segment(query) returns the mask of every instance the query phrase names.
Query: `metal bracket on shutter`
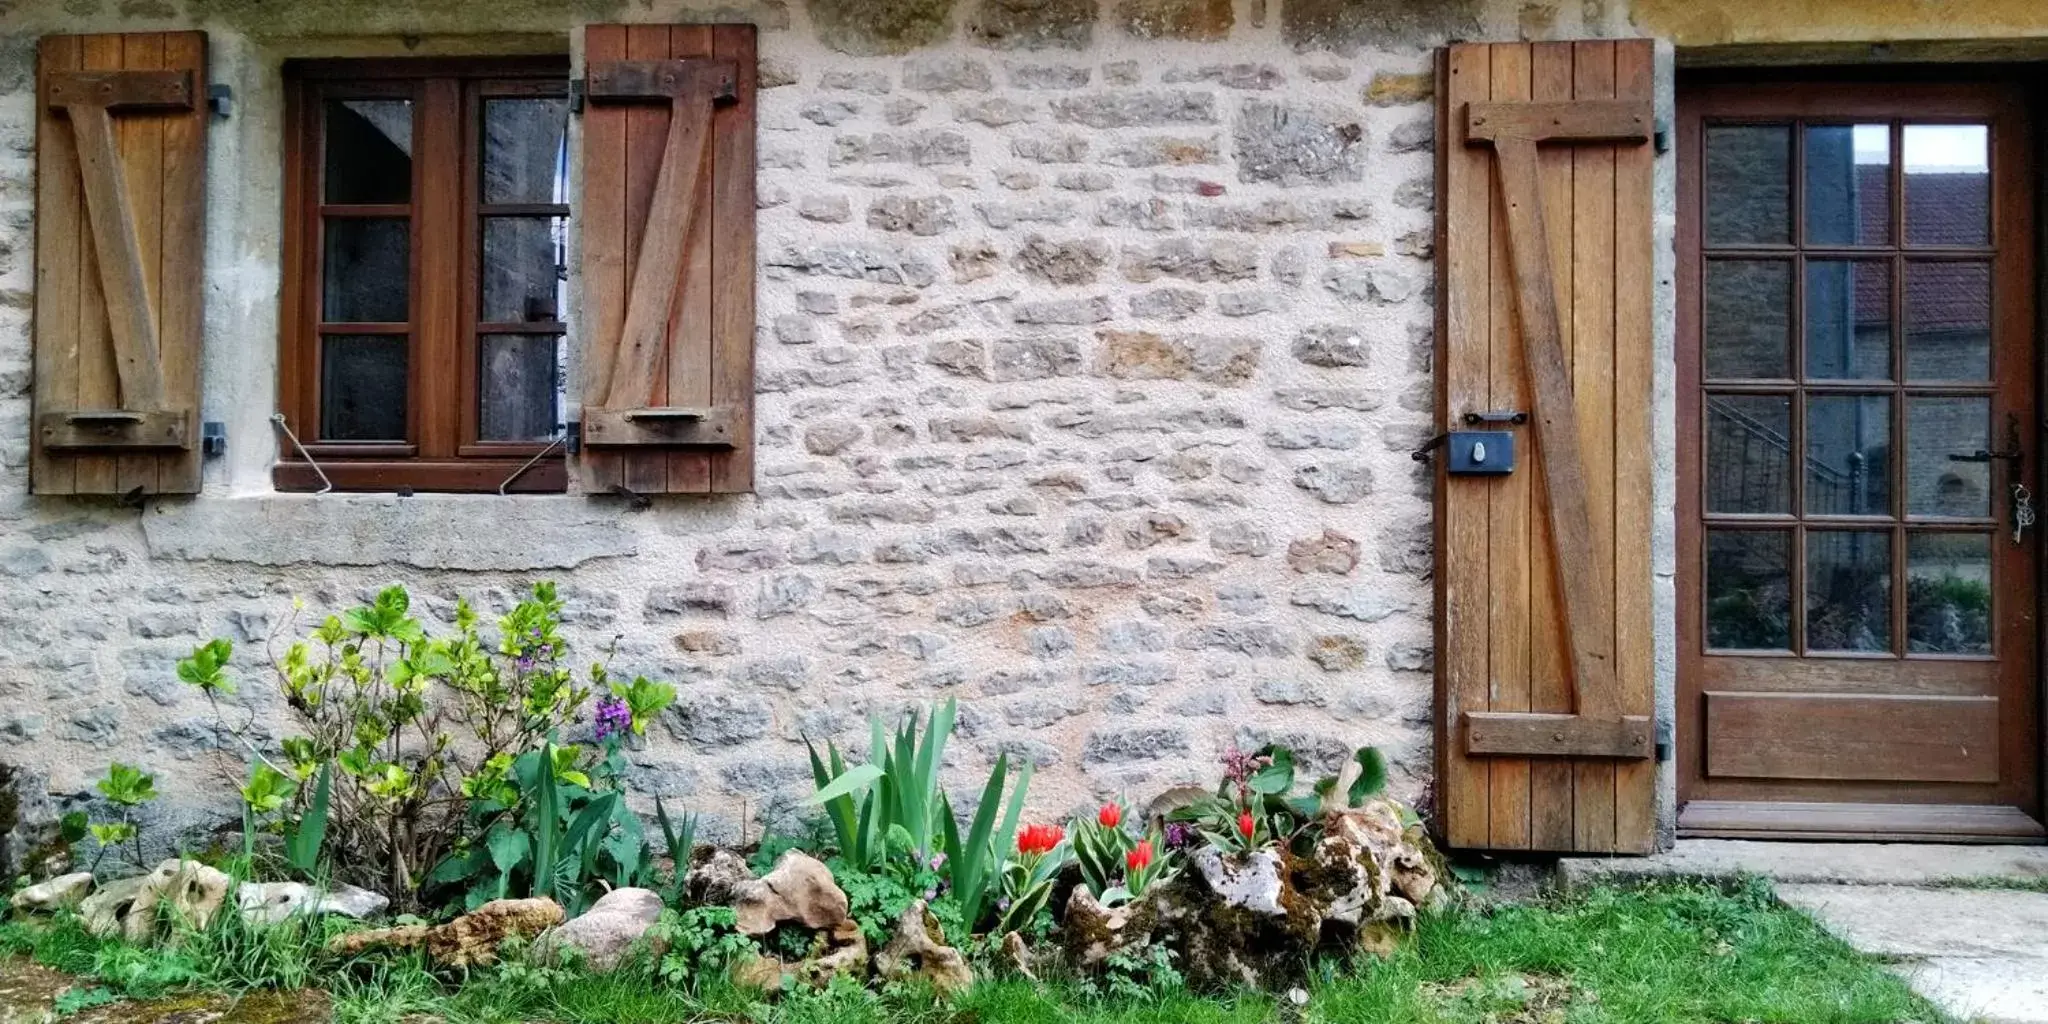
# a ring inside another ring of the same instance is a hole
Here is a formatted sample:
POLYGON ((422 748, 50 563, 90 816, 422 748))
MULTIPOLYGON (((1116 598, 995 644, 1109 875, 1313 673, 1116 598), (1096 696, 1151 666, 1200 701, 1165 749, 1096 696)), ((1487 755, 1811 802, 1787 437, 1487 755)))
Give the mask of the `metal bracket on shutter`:
POLYGON ((1464 112, 1466 145, 1492 147, 1496 183, 1505 213, 1506 240, 1515 296, 1515 317, 1524 341, 1536 436, 1542 455, 1562 630, 1567 640, 1575 713, 1464 712, 1464 751, 1469 755, 1649 759, 1655 753, 1649 718, 1619 714, 1612 650, 1614 622, 1594 584, 1601 554, 1594 543, 1575 401, 1557 308, 1537 154, 1540 145, 1584 143, 1651 144, 1656 126, 1651 103, 1637 100, 1578 100, 1574 101, 1468 103, 1464 112))

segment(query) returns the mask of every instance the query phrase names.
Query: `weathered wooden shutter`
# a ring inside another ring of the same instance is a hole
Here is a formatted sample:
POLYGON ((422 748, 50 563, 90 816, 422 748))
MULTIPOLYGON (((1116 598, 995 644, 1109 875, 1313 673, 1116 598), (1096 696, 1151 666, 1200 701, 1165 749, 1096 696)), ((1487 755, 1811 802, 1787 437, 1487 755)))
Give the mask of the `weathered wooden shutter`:
POLYGON ((1441 56, 1439 407, 1444 429, 1459 429, 1468 414, 1525 411, 1519 467, 1506 476, 1437 475, 1439 828, 1455 848, 1646 853, 1654 842, 1651 587, 1652 44, 1646 40, 1563 43, 1455 45, 1441 56))
POLYGON ((31 490, 39 494, 195 493, 201 485, 198 433, 207 114, 205 36, 194 32, 45 37, 38 57, 36 243, 31 490))
POLYGON ((582 193, 580 206, 583 313, 581 485, 586 492, 726 493, 752 490, 753 444, 755 28, 744 25, 593 25, 585 29, 582 193))

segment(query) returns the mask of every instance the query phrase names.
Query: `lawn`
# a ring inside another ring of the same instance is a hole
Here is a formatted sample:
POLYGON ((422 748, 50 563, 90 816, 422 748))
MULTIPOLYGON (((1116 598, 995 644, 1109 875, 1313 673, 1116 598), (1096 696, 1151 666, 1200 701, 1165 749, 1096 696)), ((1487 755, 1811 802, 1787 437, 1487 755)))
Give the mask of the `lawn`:
POLYGON ((545 1021, 567 1024, 679 1024, 696 1021, 758 1021, 764 1024, 1054 1024, 1194 1024, 1272 1021, 1323 1021, 1347 1024, 1890 1024, 1943 1020, 1896 979, 1772 899, 1762 882, 1725 889, 1701 885, 1607 888, 1530 903, 1487 905, 1475 900, 1424 914, 1412 943, 1391 957, 1319 963, 1301 994, 1193 994, 1137 969, 1092 984, 1049 976, 1042 984, 1020 979, 987 981, 949 1003, 904 990, 878 994, 852 985, 765 1002, 720 982, 680 988, 664 985, 646 969, 600 977, 512 961, 459 978, 432 975, 411 957, 330 964, 312 952, 323 937, 291 924, 259 931, 228 923, 162 951, 89 939, 72 922, 0 924, 0 953, 26 956, 84 979, 66 1003, 73 1007, 115 997, 150 999, 197 989, 237 993, 273 988, 322 988, 331 995, 338 1024, 387 1024, 429 1016, 456 1024, 545 1021))

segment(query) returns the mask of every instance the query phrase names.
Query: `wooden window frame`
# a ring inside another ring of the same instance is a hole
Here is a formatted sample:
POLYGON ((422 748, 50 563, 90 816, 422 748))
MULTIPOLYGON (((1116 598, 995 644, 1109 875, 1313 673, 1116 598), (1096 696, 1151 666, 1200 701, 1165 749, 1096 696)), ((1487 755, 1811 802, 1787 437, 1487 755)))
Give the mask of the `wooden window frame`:
POLYGON ((338 491, 559 492, 567 490, 566 460, 561 445, 542 442, 494 442, 479 440, 478 366, 481 336, 517 328, 517 333, 570 336, 566 319, 540 323, 481 325, 481 236, 484 217, 509 214, 568 218, 570 204, 482 204, 479 129, 483 100, 507 96, 568 97, 569 61, 564 55, 513 57, 295 61, 286 63, 284 238, 278 405, 317 467, 292 443, 283 443, 272 481, 279 490, 318 490, 324 474, 338 491), (403 205, 338 207, 323 202, 322 113, 327 98, 407 97, 414 103, 412 201, 403 205), (406 436, 403 442, 326 442, 319 439, 319 356, 325 333, 401 334, 408 338, 406 436), (325 324, 321 321, 322 222, 329 216, 399 216, 410 220, 409 319, 393 324, 325 324))

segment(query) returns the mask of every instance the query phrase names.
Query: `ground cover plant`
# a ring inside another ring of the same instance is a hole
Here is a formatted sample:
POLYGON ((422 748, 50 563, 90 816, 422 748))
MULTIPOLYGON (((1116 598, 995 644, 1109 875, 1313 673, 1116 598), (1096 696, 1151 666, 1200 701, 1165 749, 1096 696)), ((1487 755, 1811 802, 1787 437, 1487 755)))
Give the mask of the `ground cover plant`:
POLYGON ((664 981, 652 960, 603 975, 513 962, 458 978, 436 973, 419 957, 333 961, 317 953, 335 925, 306 922, 259 932, 224 922, 173 947, 145 950, 87 935, 71 921, 0 923, 0 953, 30 958, 80 976, 80 987, 141 1000, 194 988, 232 992, 315 986, 329 991, 340 1024, 392 1024, 418 1013, 459 1024, 550 1020, 562 1024, 668 1024, 720 1020, 804 1024, 999 1024, 1312 1021, 1351 1024, 1504 1024, 1556 1021, 1572 1024, 1890 1024, 1943 1019, 1872 961, 1846 948, 1756 883, 1728 888, 1696 884, 1600 889, 1518 905, 1485 906, 1473 899, 1422 914, 1413 943, 1388 956, 1324 961, 1304 987, 1308 1002, 1298 1007, 1283 993, 1235 992, 1203 994, 1136 976, 1120 989, 1071 977, 991 978, 949 1001, 912 989, 873 990, 843 983, 818 992, 796 991, 771 1004, 711 973, 678 982, 664 981))

